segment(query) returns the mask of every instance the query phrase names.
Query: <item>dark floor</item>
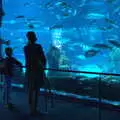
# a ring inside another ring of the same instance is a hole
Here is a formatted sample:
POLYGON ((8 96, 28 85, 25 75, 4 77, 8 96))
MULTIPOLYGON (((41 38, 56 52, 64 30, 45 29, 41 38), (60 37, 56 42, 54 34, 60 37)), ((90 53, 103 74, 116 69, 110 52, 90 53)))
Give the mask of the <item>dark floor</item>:
MULTIPOLYGON (((49 101, 48 108, 48 113, 45 115, 39 115, 35 117, 31 117, 29 114, 29 111, 27 101, 27 94, 22 92, 13 92, 12 96, 13 100, 14 105, 15 103, 16 109, 17 110, 11 111, 8 110, 4 108, 3 107, 1 103, 0 110, 0 120, 25 120, 23 119, 30 120, 99 120, 99 113, 97 108, 89 107, 85 106, 81 104, 71 103, 67 103, 69 102, 59 100, 55 100, 54 108, 52 108, 50 107, 50 103, 49 101)), ((118 112, 110 111, 106 110, 102 110, 101 119, 102 120, 120 120, 120 113, 118 112)), ((42 96, 40 101, 39 99, 39 101, 40 103, 44 102, 41 100, 44 100, 42 96)), ((40 110, 40 105, 39 105, 38 109, 40 110)), ((41 108, 43 107, 44 108, 42 105, 41 108)), ((1 96, 0 99, 1 101, 1 96)))

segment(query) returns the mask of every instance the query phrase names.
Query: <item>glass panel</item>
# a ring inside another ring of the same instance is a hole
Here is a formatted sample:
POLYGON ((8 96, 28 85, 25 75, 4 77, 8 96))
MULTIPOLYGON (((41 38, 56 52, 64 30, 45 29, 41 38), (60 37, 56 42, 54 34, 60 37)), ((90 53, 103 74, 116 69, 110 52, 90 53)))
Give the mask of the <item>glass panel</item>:
MULTIPOLYGON (((104 1, 84 0, 77 1, 75 0, 71 2, 69 0, 63 1, 36 1, 30 0, 28 3, 28 0, 20 1, 16 1, 12 2, 8 0, 3 0, 3 5, 5 13, 2 24, 2 39, 10 40, 11 45, 14 49, 14 55, 24 63, 23 46, 27 43, 26 36, 26 31, 32 30, 36 32, 38 39, 37 43, 41 43, 44 49, 46 56, 52 45, 58 48, 58 55, 60 54, 56 61, 56 65, 49 67, 57 67, 57 63, 60 68, 64 68, 76 70, 86 70, 91 71, 90 69, 92 68, 92 71, 104 72, 111 72, 118 73, 119 71, 118 64, 119 66, 119 31, 118 33, 119 27, 119 1, 111 2, 109 0, 104 1), (98 9, 102 7, 104 9, 98 9)), ((7 46, 3 46, 3 52, 5 47, 7 46)), ((49 61, 50 61, 48 57, 48 62, 50 65, 49 61)))
MULTIPOLYGON (((23 48, 27 43, 26 33, 29 31, 35 31, 38 39, 37 42, 41 44, 45 53, 47 60, 47 68, 52 68, 66 70, 78 70, 92 72, 99 72, 120 73, 120 36, 119 32, 120 28, 120 21, 119 23, 120 15, 120 1, 118 0, 68 0, 61 1, 61 0, 23 0, 3 0, 3 7, 5 14, 3 17, 2 25, 0 29, 1 31, 1 39, 6 40, 10 40, 10 45, 14 50, 13 56, 20 60, 25 66, 25 62, 23 48)), ((75 73, 69 72, 46 71, 47 76, 51 83, 52 90, 63 91, 60 94, 77 97, 81 99, 87 99, 87 100, 99 102, 98 99, 101 92, 101 96, 102 102, 113 104, 115 106, 119 105, 118 100, 119 102, 120 97, 117 93, 119 90, 119 77, 107 76, 102 76, 94 74, 75 73), (112 101, 112 103, 109 102, 112 101)), ((7 45, 3 44, 2 47, 2 56, 5 57, 5 53, 4 51, 7 45)), ((95 110, 98 112, 98 109, 95 110)), ((15 84, 12 85, 15 86, 15 84)))

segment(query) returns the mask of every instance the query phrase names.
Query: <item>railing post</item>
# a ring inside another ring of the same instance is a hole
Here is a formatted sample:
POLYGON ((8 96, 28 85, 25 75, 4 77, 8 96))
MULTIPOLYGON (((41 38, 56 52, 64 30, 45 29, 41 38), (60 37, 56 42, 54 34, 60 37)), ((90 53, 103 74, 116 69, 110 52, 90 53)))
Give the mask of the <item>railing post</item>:
MULTIPOLYGON (((2 2, 4 1, 0 0, 0 38, 1 36, 1 29, 2 21, 3 13, 2 2)), ((2 58, 2 44, 0 44, 0 58, 2 58)), ((1 72, 0 74, 0 81, 1 83, 3 78, 1 72)), ((1 92, 2 93, 2 89, 3 91, 2 87, 3 87, 2 84, 0 89, 1 89, 0 93, 1 92)), ((1 94, 1 98, 2 98, 2 94, 1 94)), ((0 41, 1 43, 1 38, 0 41)))
POLYGON ((98 104, 98 116, 99 118, 97 119, 101 120, 101 102, 102 98, 101 85, 101 75, 99 76, 98 85, 98 99, 99 97, 98 104))

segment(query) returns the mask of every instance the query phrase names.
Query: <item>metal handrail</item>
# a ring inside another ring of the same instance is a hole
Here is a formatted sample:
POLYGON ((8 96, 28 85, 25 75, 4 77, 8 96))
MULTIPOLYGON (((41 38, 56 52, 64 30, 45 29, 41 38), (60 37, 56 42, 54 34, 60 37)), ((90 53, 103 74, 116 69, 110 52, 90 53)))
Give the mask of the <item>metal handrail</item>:
POLYGON ((80 73, 91 74, 104 75, 116 76, 120 76, 120 74, 110 73, 105 73, 99 72, 95 72, 81 71, 71 70, 67 70, 57 69, 45 68, 45 70, 48 70, 62 72, 67 72, 80 73))
POLYGON ((69 70, 58 69, 48 68, 44 68, 44 70, 47 70, 61 72, 67 72, 78 73, 91 74, 104 75, 116 76, 120 76, 120 74, 112 73, 107 73, 97 72, 93 72, 83 71, 69 70))
MULTIPOLYGON (((44 68, 44 70, 47 70, 61 72, 67 72, 78 73, 91 74, 101 75, 112 76, 120 76, 120 73, 109 73, 97 72, 93 72, 85 71, 71 70, 58 69, 50 68, 44 68)), ((22 66, 22 68, 26 68, 26 66, 22 66)))

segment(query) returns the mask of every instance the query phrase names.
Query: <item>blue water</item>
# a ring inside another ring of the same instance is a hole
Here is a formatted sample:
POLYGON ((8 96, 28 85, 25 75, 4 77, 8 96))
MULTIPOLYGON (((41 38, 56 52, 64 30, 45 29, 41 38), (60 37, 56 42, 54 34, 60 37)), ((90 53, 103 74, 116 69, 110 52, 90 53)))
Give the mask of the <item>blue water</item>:
MULTIPOLYGON (((10 40, 10 46, 14 48, 14 56, 21 61, 24 66, 25 62, 24 58, 23 47, 27 44, 26 33, 27 31, 31 30, 35 31, 38 38, 37 42, 42 45, 46 56, 50 46, 52 44, 57 47, 61 51, 61 56, 59 66, 61 69, 61 66, 68 69, 79 70, 91 71, 100 72, 107 72, 120 73, 120 67, 119 69, 120 63, 119 61, 120 57, 120 48, 113 45, 108 42, 108 40, 112 40, 119 41, 120 35, 120 0, 71 0, 63 0, 65 1, 57 0, 3 0, 3 8, 5 12, 5 16, 3 18, 1 29, 1 37, 5 40, 10 40), (97 44, 105 44, 113 48, 110 50, 106 48, 105 49, 101 47, 99 53, 90 57, 85 57, 85 53, 89 50, 93 49, 92 45, 97 44), (34 26, 34 28, 30 28, 30 25, 34 26), (60 27, 55 27, 58 26, 60 27)), ((6 45, 3 45, 3 56, 5 56, 4 51, 6 45)), ((88 77, 93 77, 93 75, 88 75, 88 77)))

